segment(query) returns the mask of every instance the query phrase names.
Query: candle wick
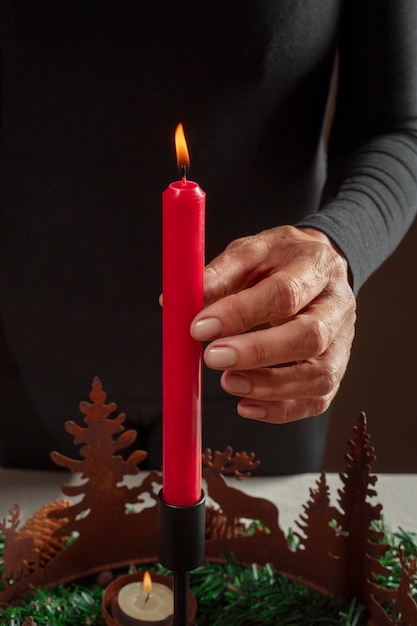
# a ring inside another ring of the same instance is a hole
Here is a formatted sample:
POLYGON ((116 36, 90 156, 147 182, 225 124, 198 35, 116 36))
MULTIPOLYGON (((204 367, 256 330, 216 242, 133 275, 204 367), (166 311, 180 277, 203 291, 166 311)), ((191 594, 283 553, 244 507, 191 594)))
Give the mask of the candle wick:
POLYGON ((184 163, 182 166, 181 164, 182 178, 182 182, 186 182, 187 167, 184 163))
POLYGON ((146 597, 145 600, 145 604, 148 602, 151 596, 151 594, 152 593, 148 592, 146 597))

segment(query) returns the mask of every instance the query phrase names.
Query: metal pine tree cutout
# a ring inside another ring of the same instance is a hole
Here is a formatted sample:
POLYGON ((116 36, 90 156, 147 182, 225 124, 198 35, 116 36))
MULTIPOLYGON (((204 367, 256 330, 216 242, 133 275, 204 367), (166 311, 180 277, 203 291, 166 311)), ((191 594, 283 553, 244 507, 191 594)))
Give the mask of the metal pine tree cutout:
MULTIPOLYGON (((377 582, 391 571, 380 561, 390 547, 381 542, 382 534, 374 528, 381 517, 382 505, 369 502, 376 496, 375 485, 378 477, 370 472, 375 458, 367 427, 365 415, 361 414, 348 447, 345 472, 341 473, 342 486, 338 492, 338 506, 332 505, 325 473, 321 474, 312 488, 300 519, 296 521, 298 545, 291 548, 279 521, 279 508, 266 499, 249 496, 231 485, 224 475, 233 475, 240 480, 259 466, 254 453, 236 452, 229 446, 223 451, 206 450, 202 458, 206 492, 213 504, 207 507, 205 553, 207 559, 218 559, 221 554, 232 553, 243 563, 272 564, 280 572, 326 594, 330 593, 340 597, 356 597, 365 608, 369 625, 417 624, 417 606, 410 593, 417 568, 415 560, 399 555, 402 577, 398 589, 387 589, 377 582), (252 534, 247 533, 247 519, 256 521, 258 531, 252 534), (384 607, 392 608, 390 617, 384 607)), ((132 450, 137 432, 124 429, 125 414, 116 412, 116 404, 107 402, 100 380, 95 377, 90 395, 91 402, 80 402, 84 424, 66 421, 65 428, 78 448, 78 458, 70 458, 57 452, 51 453, 55 463, 75 474, 73 482, 61 488, 67 498, 46 505, 20 528, 20 510, 16 504, 0 523, 0 531, 5 537, 4 562, 0 602, 7 603, 18 600, 20 595, 37 586, 52 586, 137 563, 156 562, 158 552, 158 528, 157 501, 163 475, 158 471, 147 472, 142 480, 133 478, 127 485, 124 478, 140 475, 139 465, 146 457, 146 451, 132 450)))

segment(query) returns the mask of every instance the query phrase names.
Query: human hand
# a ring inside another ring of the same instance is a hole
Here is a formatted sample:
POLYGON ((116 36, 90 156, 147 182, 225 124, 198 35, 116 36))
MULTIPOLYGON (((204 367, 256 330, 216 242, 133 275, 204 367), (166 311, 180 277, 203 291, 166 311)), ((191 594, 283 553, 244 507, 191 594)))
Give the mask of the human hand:
POLYGON ((233 242, 205 268, 205 290, 206 308, 195 317, 191 325, 191 334, 198 341, 210 341, 204 353, 204 361, 211 369, 222 370, 221 385, 226 392, 243 398, 238 405, 238 412, 242 417, 274 423, 282 423, 321 414, 328 408, 338 389, 347 366, 354 334, 356 303, 349 281, 347 261, 325 234, 315 229, 281 226, 233 242))

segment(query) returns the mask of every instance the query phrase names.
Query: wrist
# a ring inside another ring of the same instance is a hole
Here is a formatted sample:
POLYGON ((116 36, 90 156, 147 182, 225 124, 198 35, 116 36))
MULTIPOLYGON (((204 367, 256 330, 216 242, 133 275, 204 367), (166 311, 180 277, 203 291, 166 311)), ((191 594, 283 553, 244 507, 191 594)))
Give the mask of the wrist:
POLYGON ((309 227, 300 227, 299 229, 308 235, 315 240, 323 243, 330 246, 339 256, 343 261, 346 271, 348 280, 350 285, 352 285, 352 278, 349 265, 347 259, 345 255, 341 249, 327 234, 320 230, 315 228, 309 227))

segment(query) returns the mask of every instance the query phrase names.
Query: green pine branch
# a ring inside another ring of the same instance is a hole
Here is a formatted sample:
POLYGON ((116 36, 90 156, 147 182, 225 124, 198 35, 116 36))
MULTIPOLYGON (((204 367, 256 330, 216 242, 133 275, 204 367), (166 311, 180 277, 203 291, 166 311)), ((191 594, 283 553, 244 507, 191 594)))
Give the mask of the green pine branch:
MULTIPOLYGON (((306 618, 310 626, 366 626, 361 616, 364 608, 354 599, 344 605, 329 596, 324 596, 295 581, 275 572, 271 566, 259 567, 255 565, 249 567, 241 566, 233 557, 228 556, 224 563, 206 563, 190 573, 190 584, 198 603, 198 612, 195 626, 256 626, 266 624, 277 626, 306 626, 306 618)), ((0 607, 0 623, 4 626, 20 626, 27 617, 32 616, 38 626, 105 626, 101 614, 101 602, 103 591, 94 581, 87 580, 82 583, 48 589, 36 589, 32 595, 22 597, 20 606, 10 606, 0 607)), ((382 541, 392 547, 380 560, 393 572, 388 576, 378 578, 378 583, 394 590, 398 586, 401 576, 401 566, 398 555, 400 546, 407 558, 417 556, 417 534, 407 532, 401 529, 394 533, 381 521, 374 529, 383 531, 382 541)), ((149 569, 159 573, 170 574, 158 564, 149 569)), ((4 543, 0 536, 0 563, 4 543)), ((417 601, 417 583, 411 591, 417 601)))

